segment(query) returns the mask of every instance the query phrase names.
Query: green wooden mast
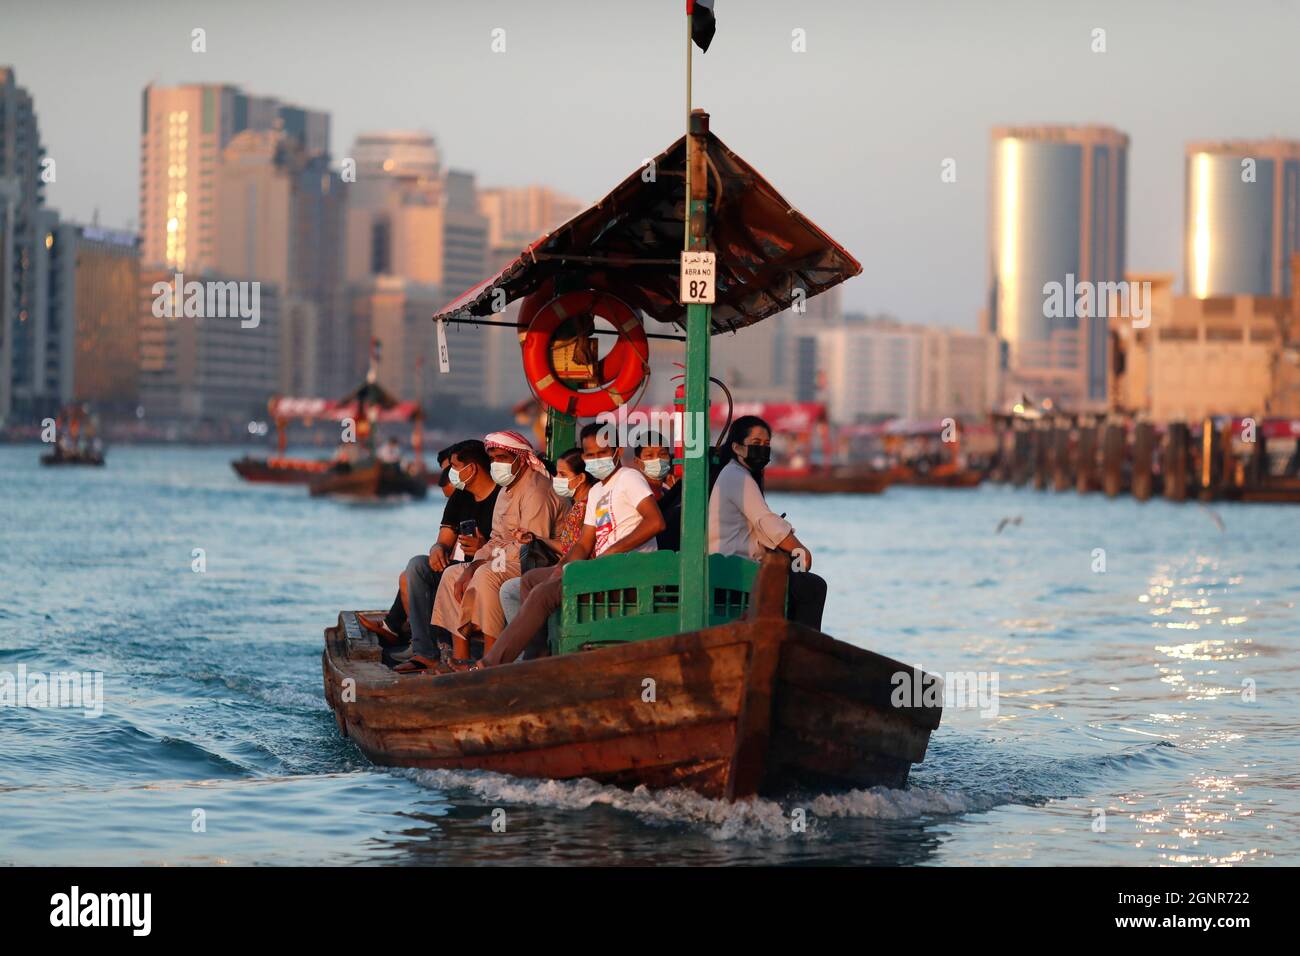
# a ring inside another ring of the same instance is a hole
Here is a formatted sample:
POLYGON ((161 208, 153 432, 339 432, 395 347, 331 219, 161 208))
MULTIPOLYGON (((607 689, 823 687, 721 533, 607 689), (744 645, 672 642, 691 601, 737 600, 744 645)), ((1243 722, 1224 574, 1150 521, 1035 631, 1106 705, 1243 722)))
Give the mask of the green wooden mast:
MULTIPOLYGON (((685 387, 681 421, 684 431, 683 489, 681 514, 679 600, 679 631, 684 632, 708 627, 712 597, 708 577, 707 551, 708 478, 710 461, 709 400, 711 305, 690 303, 687 308, 685 387)), ((686 38, 687 58, 687 113, 684 251, 708 251, 706 161, 709 114, 692 109, 691 76, 692 53, 692 3, 688 2, 686 38)))

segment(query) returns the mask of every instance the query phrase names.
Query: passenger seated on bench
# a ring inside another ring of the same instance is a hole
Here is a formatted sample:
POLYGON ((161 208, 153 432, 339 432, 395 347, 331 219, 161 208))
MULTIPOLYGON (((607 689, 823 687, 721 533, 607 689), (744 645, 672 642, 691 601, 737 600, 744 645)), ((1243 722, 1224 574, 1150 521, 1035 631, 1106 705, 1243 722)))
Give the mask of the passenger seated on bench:
MULTIPOLYGON (((488 434, 484 441, 491 462, 490 473, 501 490, 492 518, 492 533, 470 563, 446 568, 439 583, 433 605, 433 628, 470 640, 481 636, 485 647, 491 646, 506 625, 498 592, 504 582, 521 574, 517 530, 524 530, 550 538, 562 506, 553 489, 552 477, 527 440, 515 431, 501 431, 488 434)), ((437 668, 439 661, 417 651, 410 660, 394 669, 403 672, 437 668)), ((469 655, 462 649, 461 658, 469 655)))
POLYGON ((672 446, 665 444, 658 432, 648 431, 641 439, 635 450, 637 467, 645 476, 655 496, 665 523, 665 528, 657 537, 658 550, 679 550, 682 485, 672 470, 672 446))
MULTIPOLYGON (((561 558, 580 536, 584 521, 587 496, 596 480, 585 470, 581 448, 574 447, 561 454, 556 462, 553 488, 566 508, 557 522, 554 538, 539 538, 531 532, 520 530, 514 535, 521 545, 539 541, 561 558)), ((502 584, 499 594, 506 622, 514 619, 522 602, 521 591, 522 577, 516 577, 502 584)), ((549 567, 535 570, 547 571, 549 567)))
POLYGON ((518 614, 498 636, 496 642, 478 664, 482 667, 513 662, 546 624, 548 618, 562 603, 562 569, 567 563, 627 552, 656 550, 655 536, 664 529, 664 521, 649 485, 640 470, 622 466, 623 449, 613 444, 607 426, 591 423, 581 430, 581 444, 585 470, 597 481, 588 493, 581 534, 556 566, 528 572, 521 582, 522 603, 518 614))
POLYGON ((383 619, 373 620, 358 614, 359 624, 377 635, 384 644, 391 647, 403 643, 400 636, 403 626, 409 623, 412 639, 411 652, 438 657, 431 635, 432 606, 442 572, 450 565, 472 556, 491 533, 491 522, 500 487, 489 476, 489 460, 482 440, 471 439, 453 445, 439 453, 439 462, 447 462, 447 480, 452 489, 444 509, 436 541, 427 554, 418 554, 410 559, 400 579, 398 593, 388 614, 383 619), (472 520, 476 529, 475 535, 460 535, 461 525, 472 520))
POLYGON ((758 416, 743 416, 732 423, 722 453, 723 464, 710 494, 708 533, 709 553, 734 554, 760 561, 766 550, 781 550, 793 554, 794 566, 789 577, 787 617, 791 620, 819 630, 827 592, 826 581, 811 572, 812 554, 795 536, 793 526, 768 506, 763 493, 763 472, 770 459, 771 428, 758 416))

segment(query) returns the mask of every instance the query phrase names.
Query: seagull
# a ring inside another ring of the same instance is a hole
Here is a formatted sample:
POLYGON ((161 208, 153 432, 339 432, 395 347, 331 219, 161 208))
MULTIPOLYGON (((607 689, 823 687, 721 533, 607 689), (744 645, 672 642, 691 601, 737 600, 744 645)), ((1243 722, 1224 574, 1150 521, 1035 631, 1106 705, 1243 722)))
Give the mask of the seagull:
POLYGON ((1019 526, 1022 521, 1022 516, 1017 515, 1013 518, 1007 517, 1003 517, 998 524, 996 533, 1000 534, 1007 525, 1011 524, 1019 526))
POLYGON ((1226 525, 1218 514, 1203 503, 1198 502, 1199 506, 1213 521, 1221 532, 1226 531, 1226 525))

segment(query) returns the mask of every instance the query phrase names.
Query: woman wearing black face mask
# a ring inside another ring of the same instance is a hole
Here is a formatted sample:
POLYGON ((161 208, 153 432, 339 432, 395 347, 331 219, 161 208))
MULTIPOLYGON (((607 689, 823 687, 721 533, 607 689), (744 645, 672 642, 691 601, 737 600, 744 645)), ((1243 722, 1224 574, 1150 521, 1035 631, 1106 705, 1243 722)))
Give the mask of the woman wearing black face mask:
POLYGON ((763 492, 763 471, 770 461, 772 428, 758 416, 743 416, 731 423, 722 452, 722 466, 712 488, 709 504, 709 552, 736 554, 759 561, 766 550, 784 550, 793 556, 793 568, 789 580, 787 617, 792 620, 820 630, 827 588, 825 580, 811 572, 812 554, 794 534, 794 528, 767 505, 763 492))

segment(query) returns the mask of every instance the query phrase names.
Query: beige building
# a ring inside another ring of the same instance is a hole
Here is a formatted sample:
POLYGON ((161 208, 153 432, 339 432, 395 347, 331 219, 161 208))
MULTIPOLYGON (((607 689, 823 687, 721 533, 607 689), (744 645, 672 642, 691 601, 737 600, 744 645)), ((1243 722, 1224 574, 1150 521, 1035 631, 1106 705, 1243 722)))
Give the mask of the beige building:
POLYGON ((495 187, 481 190, 478 197, 479 209, 488 221, 488 242, 494 261, 500 259, 498 269, 535 240, 579 214, 585 207, 582 201, 562 194, 546 186, 530 185, 519 187, 495 187))
POLYGON ((788 310, 732 333, 716 334, 711 341, 711 365, 714 375, 726 382, 736 400, 746 402, 786 402, 801 400, 799 385, 799 355, 794 343, 799 339, 839 325, 843 321, 841 288, 835 287, 806 301, 801 311, 788 310))
POLYGON ((75 401, 93 403, 97 409, 133 413, 139 397, 139 294, 140 270, 138 237, 134 234, 85 226, 72 226, 59 234, 71 233, 75 246, 72 313, 74 354, 70 370, 72 381, 72 397, 75 401))
POLYGON ((910 325, 887 319, 856 317, 831 328, 799 334, 794 347, 802 366, 796 399, 825 401, 832 421, 845 424, 887 417, 912 419, 952 417, 967 418, 986 415, 998 401, 998 341, 990 334, 939 327, 910 325))
MULTIPOLYGON (((202 421, 237 424, 265 416, 267 399, 278 390, 280 381, 280 302, 276 286, 264 283, 258 290, 259 310, 256 327, 245 327, 239 316, 213 317, 172 316, 160 302, 161 288, 174 284, 175 275, 172 269, 142 269, 139 286, 141 403, 150 419, 202 421)), ((204 278, 210 284, 224 279, 210 272, 204 278)))
POLYGON ((217 225, 220 209, 216 194, 219 167, 224 149, 240 131, 282 129, 311 156, 328 156, 329 114, 286 105, 275 99, 247 95, 237 87, 224 84, 191 84, 171 87, 146 86, 143 96, 141 123, 140 216, 143 263, 148 266, 163 265, 196 274, 214 267, 218 240, 217 225))
POLYGON ((1197 421, 1208 415, 1283 416, 1300 415, 1300 373, 1296 372, 1300 334, 1294 301, 1279 297, 1246 295, 1201 297, 1172 294, 1174 278, 1172 274, 1130 274, 1130 282, 1151 282, 1150 326, 1138 328, 1131 320, 1112 320, 1112 339, 1121 354, 1113 368, 1112 408, 1149 417, 1158 422, 1197 421))
POLYGON ((276 285, 281 292, 280 392, 297 395, 336 395, 355 385, 356 373, 343 306, 343 233, 345 210, 342 183, 322 156, 311 156, 284 129, 242 131, 229 141, 218 167, 215 194, 220 210, 212 268, 222 274, 276 285))

